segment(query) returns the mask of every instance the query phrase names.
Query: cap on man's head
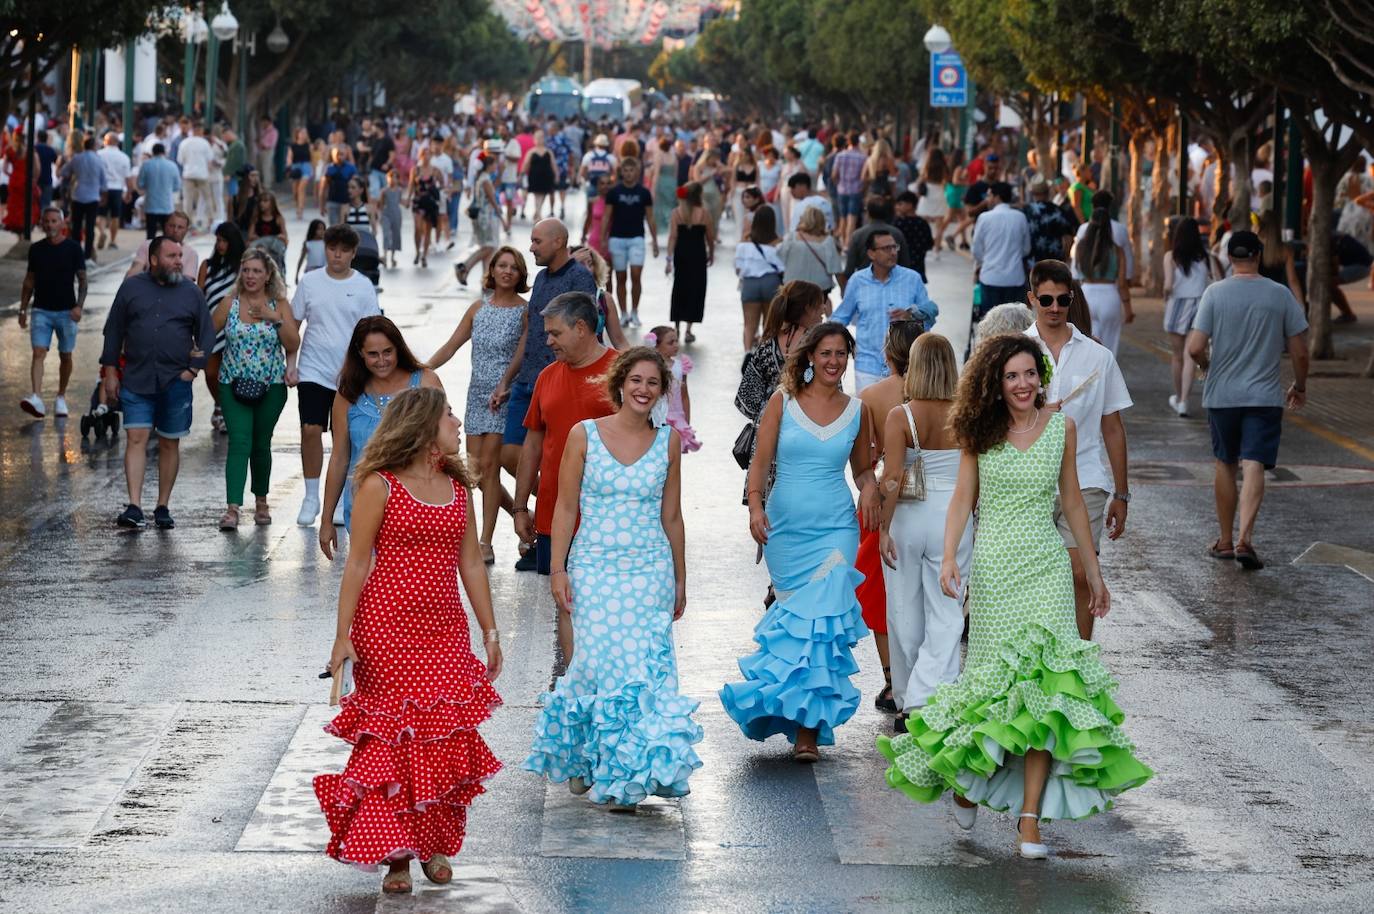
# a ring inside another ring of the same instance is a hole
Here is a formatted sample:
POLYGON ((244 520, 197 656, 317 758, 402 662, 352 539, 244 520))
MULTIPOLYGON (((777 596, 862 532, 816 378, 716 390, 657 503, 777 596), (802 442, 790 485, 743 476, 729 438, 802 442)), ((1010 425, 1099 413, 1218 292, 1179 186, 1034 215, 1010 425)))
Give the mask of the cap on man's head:
POLYGON ((610 138, 605 134, 598 134, 593 141, 593 145, 599 147, 610 147, 610 138))
POLYGON ((1233 233, 1228 241, 1227 248, 1228 256, 1233 259, 1247 260, 1259 256, 1263 249, 1263 245, 1259 238, 1254 232, 1242 230, 1233 233))
POLYGON ((998 154, 991 152, 986 155, 986 161, 993 162, 1000 161, 998 154))

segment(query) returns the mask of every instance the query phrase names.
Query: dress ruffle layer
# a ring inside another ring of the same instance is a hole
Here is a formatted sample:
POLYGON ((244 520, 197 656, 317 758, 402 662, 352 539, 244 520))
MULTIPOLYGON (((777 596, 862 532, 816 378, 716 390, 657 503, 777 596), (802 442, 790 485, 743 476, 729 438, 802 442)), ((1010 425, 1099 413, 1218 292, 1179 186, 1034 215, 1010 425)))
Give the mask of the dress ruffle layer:
POLYGON ((539 696, 542 709, 538 717, 532 751, 522 766, 559 784, 577 776, 591 785, 587 797, 596 803, 637 804, 650 796, 677 797, 689 794, 688 777, 703 764, 692 746, 703 739, 703 730, 690 719, 700 704, 683 696, 666 684, 672 667, 671 644, 665 641, 665 649, 650 660, 645 676, 627 681, 616 690, 576 696, 562 687, 539 696))
POLYGON ((755 640, 761 649, 738 662, 746 681, 724 685, 719 694, 725 709, 749 738, 762 741, 779 732, 795 743, 798 726, 817 729, 817 745, 832 745, 834 728, 846 722, 857 709, 861 695, 848 678, 859 670, 850 648, 867 633, 854 591, 864 577, 847 564, 838 564, 820 579, 809 582, 794 592, 778 599, 755 627, 755 640))
POLYGON ((324 729, 355 745, 342 774, 317 776, 312 783, 332 833, 327 852, 333 858, 367 868, 411 855, 425 861, 437 853, 452 856, 460 851, 465 834, 467 808, 484 790, 483 783, 502 767, 475 729, 501 701, 486 679, 456 696, 425 705, 410 699, 383 700, 380 707, 356 694, 342 698, 343 711, 324 729))
POLYGON ((957 682, 940 686, 928 706, 908 720, 906 735, 878 738, 878 749, 891 763, 886 772, 887 783, 918 802, 933 802, 948 790, 995 810, 1021 809, 1023 794, 1023 758, 1028 750, 1048 750, 1053 758, 1039 813, 1044 820, 1084 818, 1110 808, 1116 795, 1147 782, 1154 772, 1134 757, 1134 747, 1121 728, 1125 716, 1109 695, 1117 685, 1099 659, 1099 645, 1077 639, 1065 639, 1039 624, 1027 624, 997 648, 995 659, 965 672, 957 682))

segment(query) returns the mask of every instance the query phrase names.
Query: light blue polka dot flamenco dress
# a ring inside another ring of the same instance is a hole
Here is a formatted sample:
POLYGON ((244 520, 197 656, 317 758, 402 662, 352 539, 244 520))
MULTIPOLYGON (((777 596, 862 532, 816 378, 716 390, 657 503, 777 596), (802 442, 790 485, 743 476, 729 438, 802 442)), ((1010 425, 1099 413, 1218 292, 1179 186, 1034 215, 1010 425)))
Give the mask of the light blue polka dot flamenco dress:
POLYGON ((593 420, 583 421, 588 441, 579 505, 582 518, 567 560, 572 592, 575 650, 569 667, 552 692, 542 694, 532 750, 522 767, 558 782, 581 777, 590 787, 588 796, 593 802, 635 805, 650 796, 676 797, 688 794, 688 778, 702 763, 692 745, 702 740, 702 730, 691 718, 699 703, 680 695, 672 638, 675 580, 671 551, 661 519, 663 489, 668 476, 670 427, 661 427, 648 451, 630 467, 622 464, 606 449, 593 420))
POLYGON ((852 496, 844 474, 861 422, 860 400, 853 398, 839 417, 824 427, 813 422, 793 398, 786 399, 779 431, 775 482, 765 508, 771 526, 764 554, 777 599, 754 629, 758 651, 738 661, 745 682, 725 684, 719 695, 726 710, 750 739, 761 740, 779 732, 795 743, 798 726, 817 729, 817 745, 832 745, 835 727, 847 721, 857 709, 861 694, 848 678, 858 670, 850 648, 868 633, 855 592, 864 576, 854 569, 859 537, 852 496))

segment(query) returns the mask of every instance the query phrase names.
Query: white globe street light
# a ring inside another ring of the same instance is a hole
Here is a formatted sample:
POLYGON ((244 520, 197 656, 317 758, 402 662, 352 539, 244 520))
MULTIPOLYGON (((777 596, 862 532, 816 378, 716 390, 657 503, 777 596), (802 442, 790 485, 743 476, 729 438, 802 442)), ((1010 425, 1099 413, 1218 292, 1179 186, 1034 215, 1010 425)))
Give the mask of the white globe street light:
POLYGON ((282 27, 278 19, 275 26, 266 39, 267 46, 271 52, 278 54, 284 53, 289 46, 290 42, 289 37, 282 27))
POLYGON ((925 47, 931 54, 940 54, 948 51, 952 44, 952 39, 950 34, 945 28, 938 24, 933 24, 924 36, 923 41, 925 47))
POLYGON ((233 39, 237 34, 239 27, 238 21, 229 8, 227 0, 225 0, 220 11, 213 19, 210 24, 211 29, 219 40, 225 42, 233 39))
POLYGON ((193 12, 185 19, 186 39, 188 43, 197 44, 203 43, 208 39, 209 29, 203 17, 193 12))

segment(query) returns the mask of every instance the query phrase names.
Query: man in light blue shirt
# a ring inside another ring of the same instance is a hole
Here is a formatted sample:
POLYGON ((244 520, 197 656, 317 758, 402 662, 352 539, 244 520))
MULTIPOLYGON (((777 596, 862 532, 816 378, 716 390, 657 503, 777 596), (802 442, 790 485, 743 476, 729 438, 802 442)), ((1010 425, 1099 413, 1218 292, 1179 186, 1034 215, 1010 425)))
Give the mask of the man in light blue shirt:
POLYGON ((879 229, 869 235, 866 244, 870 266, 854 273, 846 285, 843 301, 830 319, 840 324, 855 326, 857 347, 855 366, 857 392, 885 377, 888 371, 883 352, 889 324, 898 320, 920 320, 926 329, 932 326, 938 313, 938 305, 931 300, 919 272, 897 265, 899 245, 891 230, 879 229))
POLYGON ((167 219, 175 210, 175 195, 180 192, 182 184, 180 172, 177 166, 166 158, 166 147, 160 142, 153 145, 151 157, 140 165, 136 186, 144 193, 144 218, 147 236, 150 240, 161 234, 167 219))
POLYGON ((808 126, 803 132, 804 138, 795 139, 794 143, 807 171, 814 175, 818 170, 820 161, 825 151, 825 146, 814 137, 814 131, 808 126))
POLYGON ((979 216, 975 225, 972 255, 978 267, 978 282, 981 290, 979 308, 975 316, 975 324, 986 311, 999 304, 1010 302, 1023 303, 1026 299, 1026 283, 1025 258, 1031 253, 1031 238, 1029 224, 1024 213, 1011 207, 1012 191, 1008 182, 999 181, 992 184, 988 194, 994 199, 991 208, 979 216))
POLYGON ((85 141, 82 149, 61 168, 61 176, 71 180, 69 195, 71 202, 73 239, 83 242, 85 259, 93 261, 95 257, 96 220, 102 196, 105 178, 103 162, 95 151, 95 139, 89 136, 85 141))

